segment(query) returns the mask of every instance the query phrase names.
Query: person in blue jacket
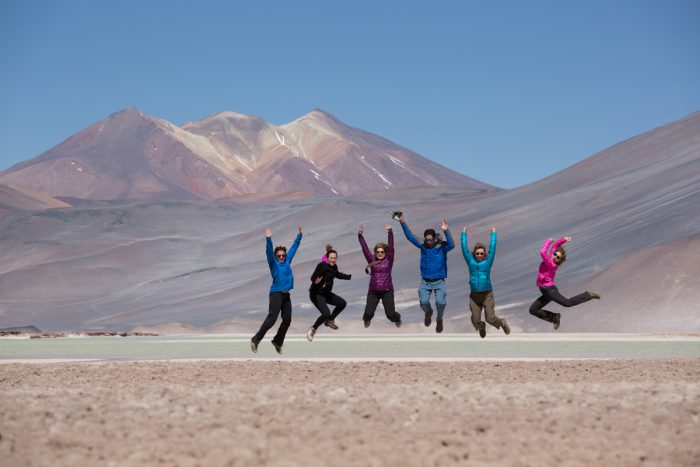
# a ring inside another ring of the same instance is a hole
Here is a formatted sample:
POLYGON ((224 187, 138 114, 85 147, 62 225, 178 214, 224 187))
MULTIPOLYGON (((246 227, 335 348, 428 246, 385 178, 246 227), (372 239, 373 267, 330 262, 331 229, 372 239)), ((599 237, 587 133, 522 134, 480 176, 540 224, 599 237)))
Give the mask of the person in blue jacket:
POLYGON ((421 245, 408 226, 403 215, 398 218, 407 240, 421 250, 420 264, 421 278, 418 291, 420 306, 424 313, 424 323, 426 327, 430 326, 433 312, 430 302, 430 296, 434 292, 437 311, 436 332, 441 333, 443 329, 443 317, 446 304, 446 285, 445 280, 447 276, 447 253, 455 247, 454 243, 448 228, 447 218, 442 220, 441 228, 445 235, 446 241, 440 241, 434 229, 425 229, 424 234, 424 241, 421 245))
POLYGON ((275 336, 272 340, 272 344, 277 352, 281 354, 285 336, 291 323, 292 311, 290 292, 294 285, 294 280, 291 268, 291 263, 302 238, 302 228, 298 227, 299 232, 288 253, 286 247, 282 246, 273 247, 270 228, 265 228, 267 261, 273 280, 269 292, 269 307, 268 314, 258 331, 251 340, 251 350, 257 353, 258 346, 267 332, 275 323, 281 312, 282 321, 275 336))
POLYGON ((469 304, 471 312, 471 322, 482 338, 486 337, 486 329, 485 322, 480 319, 484 309, 486 322, 498 329, 502 328, 506 335, 510 333, 510 328, 506 320, 496 316, 493 289, 491 282, 490 274, 496 252, 497 239, 496 230, 492 227, 488 253, 484 244, 477 242, 474 246, 473 250, 470 254, 467 244, 467 227, 463 227, 461 238, 462 253, 468 266, 470 277, 469 281, 471 292, 469 296, 469 304))

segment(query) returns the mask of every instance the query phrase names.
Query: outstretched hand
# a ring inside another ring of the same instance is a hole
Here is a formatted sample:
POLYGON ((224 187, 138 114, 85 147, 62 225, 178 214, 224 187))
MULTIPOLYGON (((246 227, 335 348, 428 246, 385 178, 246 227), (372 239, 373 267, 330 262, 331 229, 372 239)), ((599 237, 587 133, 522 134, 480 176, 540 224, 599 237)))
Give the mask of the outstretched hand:
POLYGON ((264 233, 266 237, 270 238, 272 234, 271 230, 269 227, 264 229, 264 233))
POLYGON ((566 237, 564 237, 567 242, 571 242, 572 241, 572 237, 568 236, 566 237))
POLYGON ((495 227, 493 225, 491 228, 491 232, 495 233, 496 231, 495 227))
POLYGON ((392 230, 392 228, 389 224, 385 224, 384 229, 385 227, 385 232, 388 233, 392 230))
POLYGON ((399 222, 403 224, 404 223, 406 222, 405 217, 404 215, 401 215, 399 219, 399 222))
POLYGON ((364 229, 365 229, 364 225, 360 224, 362 225, 359 225, 358 235, 363 235, 364 233, 364 229))
POLYGON ((463 233, 467 233, 468 230, 466 226, 463 226, 462 231, 463 233))
POLYGON ((301 226, 297 226, 298 228, 299 234, 302 234, 302 228, 301 226))
POLYGON ((441 228, 444 231, 448 229, 448 223, 447 219, 442 219, 441 228))

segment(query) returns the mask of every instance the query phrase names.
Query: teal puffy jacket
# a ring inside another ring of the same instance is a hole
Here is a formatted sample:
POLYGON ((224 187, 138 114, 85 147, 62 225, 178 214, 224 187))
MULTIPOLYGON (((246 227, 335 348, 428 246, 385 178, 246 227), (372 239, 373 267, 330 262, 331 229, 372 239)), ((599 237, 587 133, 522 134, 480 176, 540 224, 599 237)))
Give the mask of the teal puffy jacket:
POLYGON ((469 269, 470 275, 469 283, 470 283, 471 292, 480 292, 493 290, 490 278, 490 274, 496 251, 496 247, 497 241, 496 232, 491 233, 490 243, 487 257, 481 261, 477 261, 470 252, 467 245, 467 233, 462 231, 461 240, 462 252, 469 269))

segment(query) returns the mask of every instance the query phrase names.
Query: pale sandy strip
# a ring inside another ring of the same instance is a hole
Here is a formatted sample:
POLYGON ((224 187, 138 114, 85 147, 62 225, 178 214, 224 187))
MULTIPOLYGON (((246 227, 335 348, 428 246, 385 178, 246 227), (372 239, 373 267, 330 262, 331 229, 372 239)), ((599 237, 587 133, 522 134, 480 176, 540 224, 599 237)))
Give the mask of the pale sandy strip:
POLYGON ((9 364, 36 364, 81 363, 89 364, 116 363, 160 363, 199 362, 337 362, 341 363, 348 362, 438 362, 442 363, 455 362, 513 362, 558 361, 595 361, 618 360, 663 360, 667 357, 641 358, 588 357, 546 357, 540 358, 528 357, 506 358, 500 357, 488 358, 450 357, 442 358, 420 357, 340 357, 336 358, 326 357, 301 357, 285 358, 265 357, 251 358, 234 357, 230 358, 200 358, 131 360, 123 359, 12 359, 0 360, 0 365, 9 364))

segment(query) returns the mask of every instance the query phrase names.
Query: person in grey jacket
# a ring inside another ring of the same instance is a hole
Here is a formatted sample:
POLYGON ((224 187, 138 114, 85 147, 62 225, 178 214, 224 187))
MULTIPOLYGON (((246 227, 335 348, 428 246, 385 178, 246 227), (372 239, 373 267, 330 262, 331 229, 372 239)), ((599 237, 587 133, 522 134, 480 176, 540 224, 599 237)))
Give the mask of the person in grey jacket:
POLYGON ((461 245, 464 258, 467 263, 470 275, 469 283, 471 292, 469 296, 469 302, 471 313, 471 321, 474 327, 478 331, 481 338, 486 337, 486 329, 485 322, 480 319, 484 309, 486 322, 498 329, 502 328, 506 335, 510 333, 510 328, 506 320, 496 316, 493 289, 491 282, 490 274, 496 251, 497 240, 496 229, 492 227, 488 254, 484 244, 478 242, 474 244, 473 252, 469 252, 467 241, 468 231, 466 225, 461 232, 461 245))

